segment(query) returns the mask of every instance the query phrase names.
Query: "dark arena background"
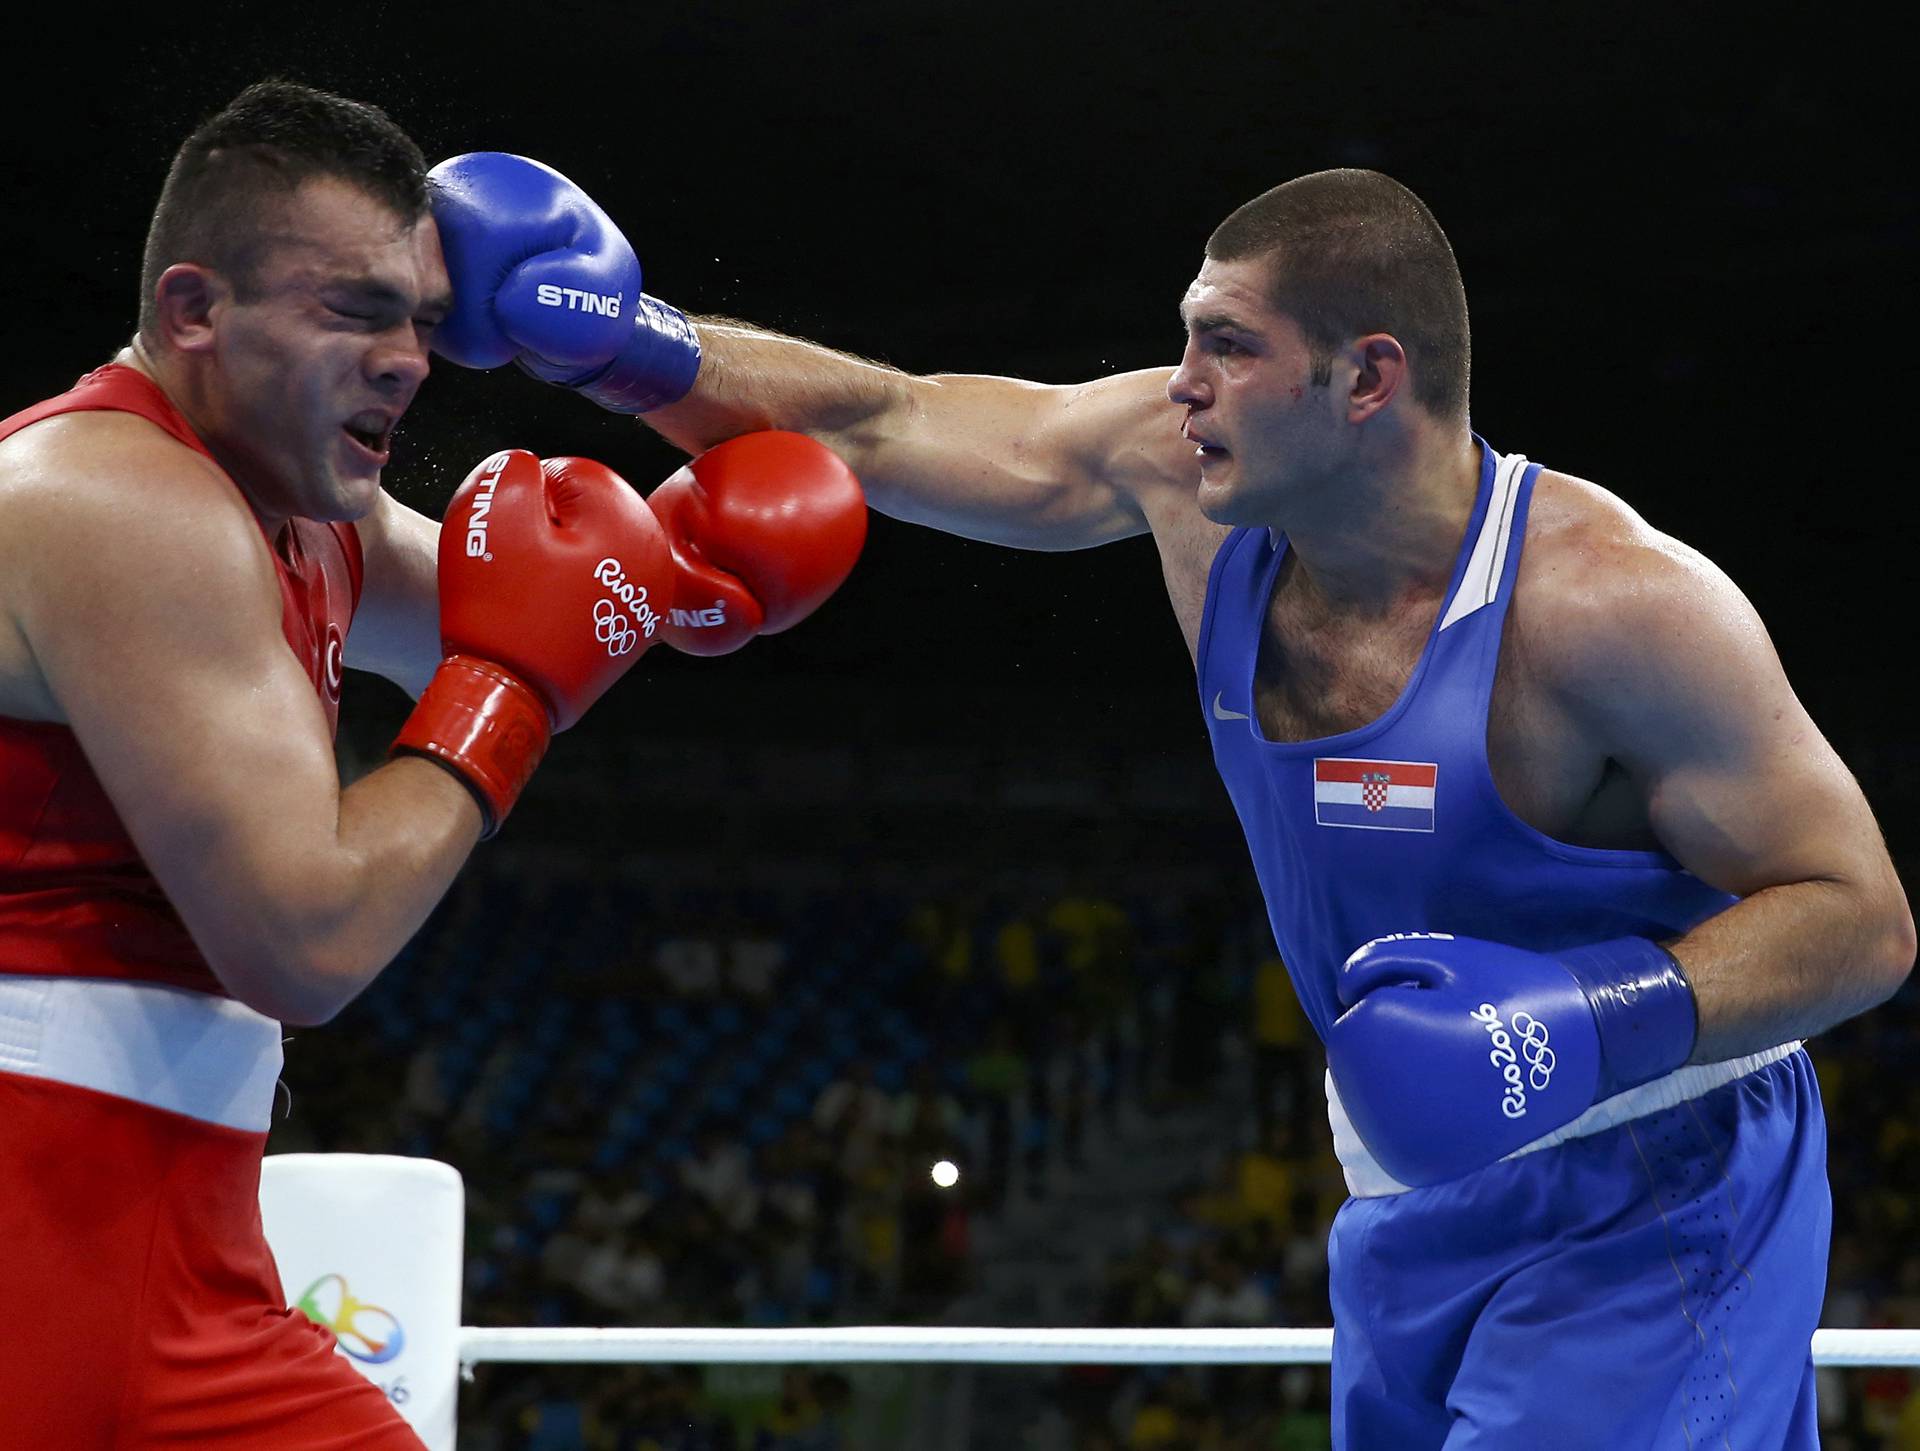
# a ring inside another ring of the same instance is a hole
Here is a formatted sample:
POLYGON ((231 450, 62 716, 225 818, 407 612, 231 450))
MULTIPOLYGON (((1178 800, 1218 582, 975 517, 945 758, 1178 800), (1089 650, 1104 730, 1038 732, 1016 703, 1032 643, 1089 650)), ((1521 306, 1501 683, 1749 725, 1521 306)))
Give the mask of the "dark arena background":
MULTIPOLYGON (((90 11, 10 19, 0 117, 1 414, 62 389, 132 335, 140 240, 170 154, 189 128, 252 79, 283 74, 382 105, 436 157, 479 148, 531 154, 583 184, 623 225, 655 294, 924 371, 996 372, 1062 382, 1176 360, 1179 299, 1215 222, 1288 176, 1337 164, 1378 167, 1415 188, 1452 236, 1473 308, 1473 422, 1494 445, 1606 484, 1662 529, 1710 554, 1755 601, 1806 704, 1865 786, 1911 889, 1920 860, 1920 777, 1911 722, 1915 173, 1905 135, 1913 86, 1893 43, 1835 6, 1790 22, 1699 6, 960 6, 847 0, 825 6, 551 4, 149 11, 112 32, 90 11)), ((432 1155, 458 1167, 468 1190, 466 1325, 1326 1325, 1324 1231, 1339 1198, 1313 1040, 1289 1004, 1237 825, 1212 767, 1189 666, 1146 539, 1075 555, 1022 554, 875 518, 861 567, 815 620, 718 661, 655 653, 550 755, 518 811, 395 965, 330 1026, 293 1032, 272 1147, 432 1155)), ((1327 1444, 1323 1369, 482 1366, 461 1395, 460 1451, 1282 1450, 1327 1444)), ((1915 989, 1813 1044, 1831 1125, 1835 1225, 1826 1326, 1919 1326, 1920 1002, 1915 989)), ((399 435, 388 486, 435 516, 470 465, 501 446, 598 457, 646 490, 679 463, 648 431, 507 370, 474 375, 441 365, 399 435)), ((1822 1417, 1829 1451, 1920 1445, 1920 1385, 1905 1370, 1824 1371, 1822 1417)), ((350 676, 339 752, 349 774, 377 765, 407 706, 385 682, 350 676)))

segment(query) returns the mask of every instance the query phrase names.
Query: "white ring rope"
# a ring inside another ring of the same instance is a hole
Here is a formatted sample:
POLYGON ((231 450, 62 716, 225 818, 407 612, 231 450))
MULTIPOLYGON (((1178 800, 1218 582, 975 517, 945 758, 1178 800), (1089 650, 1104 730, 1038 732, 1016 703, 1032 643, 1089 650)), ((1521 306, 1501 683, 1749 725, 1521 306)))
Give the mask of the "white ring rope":
MULTIPOLYGON (((1020 1329, 1016 1328, 858 1326, 747 1330, 724 1329, 463 1327, 460 1336, 460 1362, 629 1363, 710 1363, 1191 1364, 1327 1364, 1330 1360, 1333 1331, 1320 1328, 1204 1329, 1020 1329)), ((1821 1329, 1813 1335, 1814 1363, 1825 1366, 1920 1366, 1920 1330, 1821 1329)))

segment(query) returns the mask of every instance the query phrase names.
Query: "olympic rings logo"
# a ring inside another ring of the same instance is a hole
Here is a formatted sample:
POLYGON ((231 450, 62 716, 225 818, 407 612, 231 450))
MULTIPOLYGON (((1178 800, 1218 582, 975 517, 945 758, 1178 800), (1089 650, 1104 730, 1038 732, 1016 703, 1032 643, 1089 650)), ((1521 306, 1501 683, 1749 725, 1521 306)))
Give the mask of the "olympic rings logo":
POLYGON ((1518 1011, 1512 1017, 1512 1029, 1519 1036, 1518 1051, 1529 1066, 1528 1083, 1537 1092, 1546 1091, 1557 1063, 1556 1055, 1549 1045, 1549 1031, 1546 1025, 1525 1011, 1518 1011))
POLYGON ((610 599, 603 597, 596 601, 593 608, 596 638, 606 646, 610 657, 617 658, 631 652, 639 641, 639 631, 628 623, 625 612, 610 599))

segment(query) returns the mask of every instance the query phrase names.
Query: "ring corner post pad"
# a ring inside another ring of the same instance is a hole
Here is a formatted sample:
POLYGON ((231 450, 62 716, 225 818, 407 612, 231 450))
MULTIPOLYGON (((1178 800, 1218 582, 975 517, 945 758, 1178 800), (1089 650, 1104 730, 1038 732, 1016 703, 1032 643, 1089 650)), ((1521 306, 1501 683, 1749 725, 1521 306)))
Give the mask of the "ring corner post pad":
POLYGON ((260 1200, 263 1227, 289 1302, 335 1333, 339 1353, 386 1394, 431 1451, 454 1451, 464 1242, 464 1184, 456 1168, 436 1160, 390 1155, 341 1153, 268 1154, 262 1162, 260 1200))

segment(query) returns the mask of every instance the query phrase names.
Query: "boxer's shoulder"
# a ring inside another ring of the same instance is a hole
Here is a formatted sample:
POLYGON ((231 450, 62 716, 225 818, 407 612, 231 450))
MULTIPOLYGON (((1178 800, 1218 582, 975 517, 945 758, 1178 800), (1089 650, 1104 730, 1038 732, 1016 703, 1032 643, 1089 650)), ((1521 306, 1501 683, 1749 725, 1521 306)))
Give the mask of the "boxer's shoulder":
POLYGON ((1166 389, 1172 370, 1157 368, 1112 375, 1068 391, 1064 412, 1105 483, 1149 512, 1165 500, 1184 494, 1190 502, 1198 480, 1192 447, 1179 432, 1185 410, 1169 400, 1166 389))
POLYGON ((1086 412, 1085 436, 1099 451, 1098 469, 1103 480, 1144 518, 1159 551, 1166 588, 1190 648, 1194 648, 1210 565, 1229 529, 1208 519, 1197 506, 1198 471, 1193 446, 1180 433, 1185 410, 1169 400, 1166 389, 1173 370, 1157 368, 1116 375, 1085 387, 1080 405, 1086 412))
POLYGON ((1663 688, 1702 657, 1765 638, 1750 605, 1723 572, 1698 551, 1651 526, 1616 494, 1574 476, 1543 471, 1536 486, 1507 629, 1536 679, 1569 701, 1613 702, 1655 685, 1663 688))
POLYGON ((114 498, 130 490, 150 494, 156 486, 178 486, 193 496, 237 498, 230 482, 212 459, 183 443, 148 418, 120 410, 98 409, 52 415, 0 440, 0 500, 33 494, 41 507, 59 507, 63 500, 82 507, 93 496, 114 498))
POLYGON ((31 633, 52 628, 74 599, 105 588, 145 589, 171 579, 184 591, 237 584, 277 592, 272 563, 247 502, 215 462, 133 413, 104 410, 51 416, 0 442, 0 609, 31 633))

